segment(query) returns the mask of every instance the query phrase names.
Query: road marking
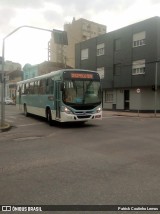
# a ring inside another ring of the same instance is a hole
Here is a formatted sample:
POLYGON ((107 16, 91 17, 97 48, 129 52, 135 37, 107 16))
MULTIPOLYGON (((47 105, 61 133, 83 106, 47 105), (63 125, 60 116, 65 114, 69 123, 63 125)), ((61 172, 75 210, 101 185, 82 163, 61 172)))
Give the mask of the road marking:
POLYGON ((23 137, 12 139, 15 141, 22 141, 23 140, 24 141, 29 140, 33 140, 45 137, 46 136, 34 136, 32 137, 23 137))
POLYGON ((33 123, 31 124, 27 124, 17 125, 17 127, 23 127, 28 126, 41 125, 46 123, 33 123))
POLYGON ((126 116, 116 116, 112 115, 114 116, 103 116, 102 119, 105 118, 121 118, 126 116))

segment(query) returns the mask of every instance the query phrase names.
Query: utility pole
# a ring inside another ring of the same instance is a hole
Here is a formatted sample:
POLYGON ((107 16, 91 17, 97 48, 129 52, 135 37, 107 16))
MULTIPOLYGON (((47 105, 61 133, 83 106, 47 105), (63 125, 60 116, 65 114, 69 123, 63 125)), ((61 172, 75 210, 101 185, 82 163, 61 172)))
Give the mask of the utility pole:
POLYGON ((1 78, 1 124, 2 128, 5 124, 4 125, 5 120, 5 116, 4 111, 5 113, 5 99, 4 101, 5 97, 5 82, 4 67, 4 57, 5 51, 4 53, 5 49, 5 39, 3 39, 2 52, 2 63, 1 78))

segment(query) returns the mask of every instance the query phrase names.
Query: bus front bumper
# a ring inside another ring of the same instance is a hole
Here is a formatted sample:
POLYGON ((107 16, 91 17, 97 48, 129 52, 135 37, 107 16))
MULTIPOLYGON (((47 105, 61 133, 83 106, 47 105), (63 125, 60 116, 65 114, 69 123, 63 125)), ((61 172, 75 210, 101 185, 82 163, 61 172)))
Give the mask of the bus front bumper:
POLYGON ((64 112, 61 112, 61 122, 71 122, 86 121, 93 120, 97 119, 95 120, 100 119, 101 121, 102 117, 102 112, 101 112, 94 114, 78 115, 72 114, 68 114, 64 112))

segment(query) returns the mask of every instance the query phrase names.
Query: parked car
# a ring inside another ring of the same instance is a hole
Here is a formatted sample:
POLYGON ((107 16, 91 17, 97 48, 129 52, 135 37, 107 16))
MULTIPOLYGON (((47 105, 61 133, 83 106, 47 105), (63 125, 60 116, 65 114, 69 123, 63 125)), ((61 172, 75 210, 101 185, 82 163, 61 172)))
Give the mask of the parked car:
POLYGON ((7 97, 5 99, 5 104, 10 105, 11 105, 15 104, 13 100, 11 98, 7 97))

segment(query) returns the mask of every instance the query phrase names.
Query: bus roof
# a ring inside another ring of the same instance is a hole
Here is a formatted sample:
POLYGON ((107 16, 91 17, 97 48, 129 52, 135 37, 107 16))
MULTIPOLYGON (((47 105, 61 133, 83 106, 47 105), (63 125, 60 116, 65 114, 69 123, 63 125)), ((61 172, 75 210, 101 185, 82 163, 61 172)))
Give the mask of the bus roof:
POLYGON ((59 74, 63 74, 61 73, 69 71, 80 72, 84 72, 82 71, 87 72, 91 72, 96 73, 94 72, 98 73, 95 71, 80 69, 63 69, 61 70, 53 71, 49 73, 42 75, 38 76, 28 79, 17 82, 18 85, 24 83, 26 83, 39 80, 42 79, 50 77, 53 77, 59 74))

